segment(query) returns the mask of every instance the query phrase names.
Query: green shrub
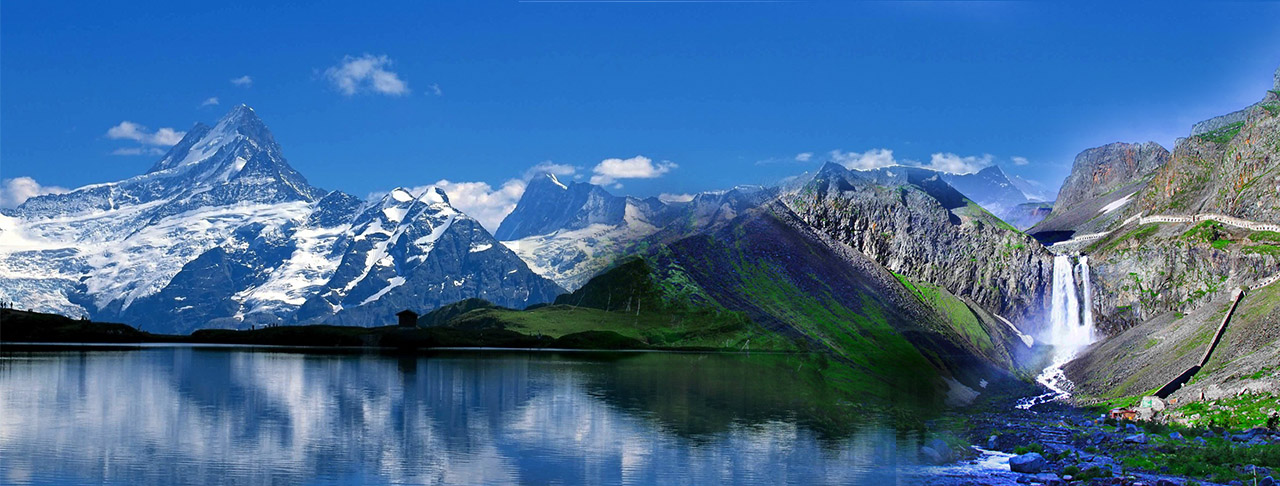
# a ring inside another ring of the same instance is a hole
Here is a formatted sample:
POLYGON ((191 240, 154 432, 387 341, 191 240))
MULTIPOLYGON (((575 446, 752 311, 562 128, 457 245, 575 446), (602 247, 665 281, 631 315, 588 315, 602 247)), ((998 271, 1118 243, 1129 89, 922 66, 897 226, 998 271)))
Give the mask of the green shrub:
POLYGON ((1262 244, 1264 245, 1257 245, 1247 246, 1243 248, 1243 252, 1251 254, 1280 255, 1280 246, 1270 245, 1262 244))
POLYGON ((1015 447, 1014 452, 1019 455, 1031 453, 1033 452, 1042 454, 1044 453, 1044 449, 1042 445, 1038 443, 1032 443, 1025 446, 1019 446, 1015 447))
POLYGON ((1187 231, 1183 234, 1183 238, 1190 241, 1201 240, 1208 243, 1212 243, 1223 238, 1225 234, 1223 230, 1223 224, 1216 221, 1208 220, 1210 221, 1203 221, 1187 231))
POLYGON ((1096 466, 1092 466, 1077 475, 1073 475, 1075 480, 1086 481, 1098 478, 1104 478, 1111 477, 1111 473, 1096 466))
POLYGON ((1251 240, 1258 242, 1275 242, 1280 243, 1280 232, 1268 231, 1256 231, 1258 232, 1253 232, 1247 237, 1251 240))
POLYGON ((1201 140, 1214 143, 1221 144, 1229 142, 1237 135, 1243 126, 1245 122, 1237 122, 1222 127, 1215 130, 1197 135, 1196 137, 1201 140))

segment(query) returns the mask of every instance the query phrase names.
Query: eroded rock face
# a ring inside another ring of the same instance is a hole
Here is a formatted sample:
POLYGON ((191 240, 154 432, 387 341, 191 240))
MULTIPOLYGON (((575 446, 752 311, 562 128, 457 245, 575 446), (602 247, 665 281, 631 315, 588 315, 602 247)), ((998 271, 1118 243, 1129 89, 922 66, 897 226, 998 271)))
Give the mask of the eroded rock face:
POLYGON ((1268 92, 1262 101, 1244 110, 1240 120, 1213 131, 1181 139, 1175 148, 1169 163, 1157 171, 1140 201, 1141 209, 1149 214, 1184 214, 1217 213, 1258 222, 1280 223, 1280 174, 1275 170, 1280 163, 1280 94, 1268 92))
POLYGON ((860 251, 892 271, 940 286, 1016 323, 1038 323, 1045 310, 1049 286, 1052 281, 1052 255, 1032 238, 1013 229, 967 199, 929 171, 899 174, 894 180, 875 180, 829 163, 806 185, 782 197, 783 201, 808 224, 831 237, 860 251))
POLYGON ((1114 143, 1086 150, 1080 153, 1075 159, 1072 172, 1060 190, 1055 205, 1055 213, 1058 207, 1069 209, 1079 202, 1106 194, 1133 181, 1153 172, 1167 163, 1170 157, 1169 151, 1155 142, 1147 142, 1142 144, 1128 143, 1114 143))
POLYGON ((1148 240, 1126 241, 1091 257, 1094 311, 1096 321, 1104 334, 1111 335, 1166 312, 1190 312, 1216 300, 1228 299, 1234 288, 1252 284, 1280 271, 1280 259, 1273 255, 1246 253, 1245 247, 1252 245, 1245 232, 1236 232, 1230 237, 1239 242, 1219 250, 1206 241, 1182 238, 1183 233, 1192 225, 1184 224, 1159 228, 1148 240))
POLYGON ((1030 231, 1043 241, 1064 239, 1073 235, 1086 234, 1105 230, 1109 226, 1120 221, 1125 209, 1131 206, 1128 198, 1143 190, 1153 173, 1169 161, 1170 153, 1154 141, 1141 144, 1129 143, 1114 143, 1085 150, 1076 157, 1071 174, 1064 182, 1050 214, 1030 231))
POLYGON ((1168 162, 1154 172, 1150 181, 1123 206, 1115 209, 1108 226, 1095 229, 1114 233, 1083 249, 1094 264, 1095 314, 1109 335, 1168 311, 1188 313, 1210 302, 1227 298, 1234 287, 1247 287, 1280 272, 1280 256, 1268 250, 1269 243, 1255 231, 1226 225, 1196 229, 1197 223, 1161 223, 1139 228, 1135 225, 1123 226, 1122 222, 1138 216, 1168 215, 1173 216, 1222 215, 1259 223, 1280 224, 1280 99, 1270 91, 1262 102, 1245 110, 1248 115, 1234 126, 1179 140, 1168 162))

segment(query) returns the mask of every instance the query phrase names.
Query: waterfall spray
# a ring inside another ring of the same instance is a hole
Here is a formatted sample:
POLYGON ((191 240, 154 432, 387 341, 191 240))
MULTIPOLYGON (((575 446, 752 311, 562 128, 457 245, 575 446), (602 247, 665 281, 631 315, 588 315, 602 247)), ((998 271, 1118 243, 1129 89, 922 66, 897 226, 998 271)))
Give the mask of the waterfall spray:
POLYGON ((1090 278, 1087 256, 1080 256, 1078 265, 1073 266, 1068 255, 1059 255, 1054 258, 1053 280, 1051 288, 1051 307, 1049 327, 1046 333, 1046 343, 1053 346, 1052 364, 1037 377, 1037 381, 1049 389, 1049 393, 1020 400, 1016 408, 1027 409, 1038 404, 1069 396, 1070 383, 1062 369, 1082 349, 1094 341, 1094 327, 1090 278), (1078 267, 1081 279, 1080 288, 1082 292, 1078 294, 1075 279, 1075 271, 1078 267))

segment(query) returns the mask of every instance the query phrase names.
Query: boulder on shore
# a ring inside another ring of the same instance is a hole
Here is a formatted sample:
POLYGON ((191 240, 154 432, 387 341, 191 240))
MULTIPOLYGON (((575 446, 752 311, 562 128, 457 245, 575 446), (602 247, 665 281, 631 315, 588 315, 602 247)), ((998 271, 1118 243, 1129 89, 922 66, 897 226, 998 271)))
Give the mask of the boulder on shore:
POLYGON ((1016 456, 1010 458, 1009 463, 1011 471, 1022 473, 1038 473, 1045 469, 1049 462, 1041 455, 1035 452, 1016 456))

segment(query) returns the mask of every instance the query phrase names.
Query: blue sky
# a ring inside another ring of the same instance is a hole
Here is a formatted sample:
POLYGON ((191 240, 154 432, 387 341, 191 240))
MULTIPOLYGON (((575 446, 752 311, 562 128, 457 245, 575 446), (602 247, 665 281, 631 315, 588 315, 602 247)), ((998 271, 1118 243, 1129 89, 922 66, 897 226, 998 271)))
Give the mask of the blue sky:
POLYGON ((1003 2, 902 3, 810 1, 780 3, 422 2, 309 2, 272 6, 231 2, 84 2, 57 6, 46 2, 8 0, 0 8, 0 178, 30 177, 43 186, 71 187, 126 178, 146 171, 173 136, 158 129, 186 130, 196 121, 213 122, 234 104, 247 103, 269 124, 291 163, 317 186, 361 194, 440 181, 487 183, 463 187, 479 204, 505 204, 520 191, 518 179, 536 164, 550 162, 633 194, 685 193, 747 183, 767 183, 814 168, 837 150, 842 161, 874 149, 891 149, 896 160, 966 164, 992 163, 1056 189, 1079 150, 1114 141, 1157 141, 1168 146, 1196 121, 1242 107, 1260 99, 1280 61, 1280 4, 1256 2, 1190 4, 1003 2), (613 170, 595 168, 614 157, 613 170))

